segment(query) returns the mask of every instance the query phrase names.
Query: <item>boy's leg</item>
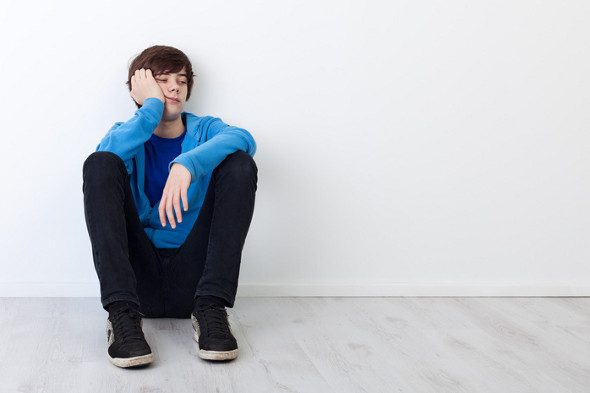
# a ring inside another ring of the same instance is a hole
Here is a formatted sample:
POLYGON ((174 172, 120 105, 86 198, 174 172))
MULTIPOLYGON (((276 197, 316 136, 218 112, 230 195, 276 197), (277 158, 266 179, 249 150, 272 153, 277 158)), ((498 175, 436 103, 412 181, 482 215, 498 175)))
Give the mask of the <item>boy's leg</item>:
POLYGON ((131 367, 149 364, 155 360, 152 351, 145 339, 141 326, 137 288, 137 278, 143 284, 147 281, 154 281, 157 276, 158 260, 141 224, 134 202, 127 171, 123 162, 116 154, 108 152, 95 152, 88 157, 83 166, 83 185, 85 216, 92 247, 95 266, 100 281, 101 299, 103 306, 110 314, 107 320, 108 356, 111 362, 120 367, 131 367))
MULTIPOLYGON (((101 301, 105 310, 114 301, 128 301, 140 306, 140 301, 149 303, 158 298, 158 291, 161 286, 159 280, 161 269, 156 253, 140 222, 134 201, 126 168, 122 160, 114 153, 101 151, 91 154, 85 162, 83 169, 83 181, 84 203, 86 222, 91 242, 95 267, 100 281, 101 301), (151 292, 138 295, 138 291, 144 292, 143 288, 150 288, 151 292), (140 280, 140 287, 136 285, 140 280)), ((160 304, 146 304, 150 308, 160 309, 160 304)))
POLYGON ((229 360, 237 357, 238 350, 237 343, 230 330, 225 306, 232 307, 235 299, 242 251, 253 213, 257 178, 257 167, 249 154, 240 151, 228 156, 213 172, 204 202, 194 226, 170 264, 171 272, 170 277, 174 277, 175 289, 167 305, 167 309, 178 317, 192 316, 195 340, 199 343, 199 357, 210 360, 229 360))
POLYGON ((242 251, 253 214, 257 181, 257 167, 250 155, 241 150, 228 156, 213 172, 204 202, 194 226, 170 264, 170 276, 175 284, 175 291, 172 295, 166 309, 170 310, 176 305, 176 313, 188 318, 193 308, 195 297, 216 297, 224 306, 233 307, 237 290, 242 251))

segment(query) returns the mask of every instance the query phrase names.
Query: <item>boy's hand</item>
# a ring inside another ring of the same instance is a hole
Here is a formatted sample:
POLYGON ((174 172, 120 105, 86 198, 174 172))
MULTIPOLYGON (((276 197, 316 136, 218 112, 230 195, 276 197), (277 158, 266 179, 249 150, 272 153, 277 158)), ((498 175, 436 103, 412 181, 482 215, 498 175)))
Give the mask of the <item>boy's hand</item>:
POLYGON ((135 75, 131 76, 131 84, 132 88, 130 94, 133 99, 140 105, 142 105, 146 99, 152 97, 160 99, 165 104, 165 97, 160 87, 154 78, 150 69, 142 69, 135 71, 135 75))
POLYGON ((182 221, 182 215, 180 205, 180 198, 182 198, 184 208, 184 212, 188 210, 188 202, 187 191, 190 185, 191 179, 191 175, 187 168, 180 164, 174 163, 171 168, 163 192, 159 207, 159 214, 161 223, 164 228, 166 225, 166 215, 173 230, 176 226, 172 207, 176 213, 177 219, 180 224, 182 221))

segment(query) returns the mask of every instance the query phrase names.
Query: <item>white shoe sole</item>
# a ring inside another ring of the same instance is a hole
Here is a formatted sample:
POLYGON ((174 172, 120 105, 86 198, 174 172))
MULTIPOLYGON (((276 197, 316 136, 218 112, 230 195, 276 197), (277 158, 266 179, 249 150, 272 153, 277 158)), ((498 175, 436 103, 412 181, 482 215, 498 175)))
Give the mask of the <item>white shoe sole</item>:
POLYGON ((154 361, 154 357, 153 353, 145 355, 129 358, 112 358, 109 354, 108 356, 109 360, 115 365, 122 368, 126 368, 145 365, 152 363, 154 361))
MULTIPOLYGON (((233 350, 229 351, 211 351, 199 349, 198 355, 201 359, 208 360, 220 361, 227 360, 232 360, 238 357, 238 349, 233 350)), ((193 337, 198 344, 199 340, 199 334, 195 331, 193 337)))
POLYGON ((198 355, 201 359, 217 361, 230 360, 237 358, 238 354, 237 348, 236 350, 220 352, 221 351, 213 351, 199 350, 198 355))
MULTIPOLYGON (((131 367, 140 366, 152 363, 154 361, 154 357, 153 353, 145 355, 129 358, 112 358, 107 351, 107 355, 110 361, 115 365, 122 368, 127 368, 131 367)), ((107 328, 106 328, 108 340, 108 346, 112 345, 114 341, 114 337, 112 333, 113 329, 112 324, 108 318, 107 320, 107 328)), ((142 319, 140 322, 140 327, 144 324, 142 319)))

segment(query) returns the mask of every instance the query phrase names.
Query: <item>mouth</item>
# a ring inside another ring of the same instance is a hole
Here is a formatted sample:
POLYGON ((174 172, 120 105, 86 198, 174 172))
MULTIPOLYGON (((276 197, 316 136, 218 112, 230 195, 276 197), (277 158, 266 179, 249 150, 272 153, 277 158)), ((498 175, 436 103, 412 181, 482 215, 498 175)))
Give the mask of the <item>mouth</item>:
POLYGON ((174 102, 178 102, 177 103, 181 101, 173 97, 164 96, 167 98, 165 99, 167 99, 174 102))

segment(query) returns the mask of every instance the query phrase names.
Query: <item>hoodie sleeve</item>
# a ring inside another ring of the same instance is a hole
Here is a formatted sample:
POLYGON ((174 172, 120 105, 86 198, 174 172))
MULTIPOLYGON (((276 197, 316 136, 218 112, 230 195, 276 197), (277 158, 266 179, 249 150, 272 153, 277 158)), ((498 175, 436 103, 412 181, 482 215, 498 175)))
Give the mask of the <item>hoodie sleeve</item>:
POLYGON ((147 98, 144 103, 143 106, 136 111, 133 117, 126 122, 122 123, 116 123, 106 134, 97 147, 96 151, 109 151, 118 155, 125 163, 129 171, 131 167, 131 160, 137 153, 144 143, 149 140, 153 132, 159 124, 164 108, 164 103, 160 100, 156 98, 147 98))
POLYGON ((191 174, 191 184, 199 178, 213 171, 228 155, 240 150, 254 156, 256 149, 256 144, 251 134, 244 129, 227 125, 220 118, 204 117, 200 125, 205 141, 193 149, 177 156, 169 165, 169 170, 174 163, 179 163, 186 167, 191 174))

